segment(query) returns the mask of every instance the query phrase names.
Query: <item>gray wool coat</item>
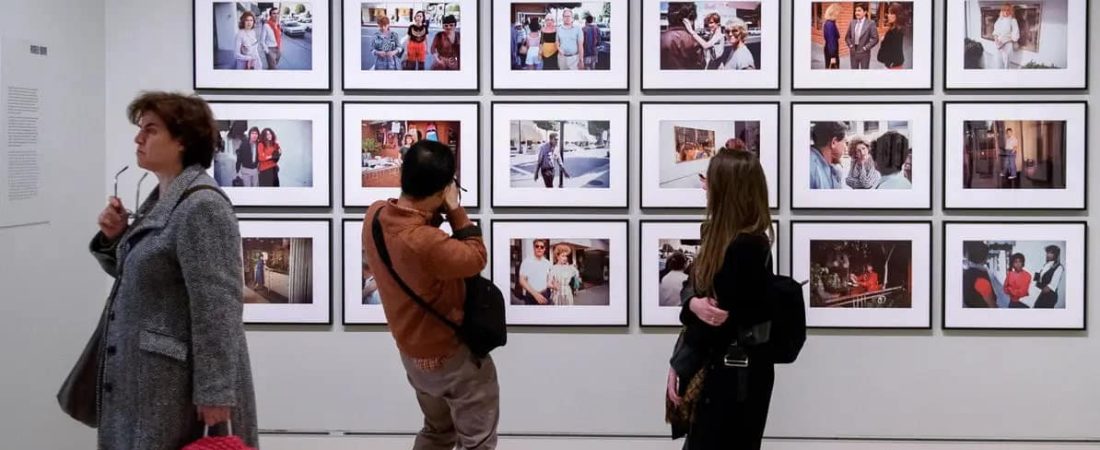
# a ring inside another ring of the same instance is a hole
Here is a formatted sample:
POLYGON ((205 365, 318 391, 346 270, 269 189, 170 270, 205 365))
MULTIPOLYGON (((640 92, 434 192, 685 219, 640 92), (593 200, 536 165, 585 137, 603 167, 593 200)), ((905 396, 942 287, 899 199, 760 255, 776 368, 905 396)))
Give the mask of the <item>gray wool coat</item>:
POLYGON ((99 450, 177 450, 202 436, 204 430, 196 415, 196 405, 232 407, 232 430, 248 444, 257 447, 256 410, 248 352, 243 325, 241 238, 232 205, 214 190, 196 190, 176 206, 185 190, 200 184, 217 185, 198 165, 186 168, 163 194, 155 189, 136 212, 139 217, 119 239, 109 244, 101 233, 91 242, 91 251, 105 271, 117 280, 104 310, 105 332, 98 380, 99 450))

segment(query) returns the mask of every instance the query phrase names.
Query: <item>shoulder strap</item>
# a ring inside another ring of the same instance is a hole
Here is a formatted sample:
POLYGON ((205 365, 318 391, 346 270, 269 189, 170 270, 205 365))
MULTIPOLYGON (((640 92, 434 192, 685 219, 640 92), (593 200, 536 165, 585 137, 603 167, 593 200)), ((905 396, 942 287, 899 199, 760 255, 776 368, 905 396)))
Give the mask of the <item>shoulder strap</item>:
POLYGON ((232 203, 226 194, 219 189, 211 185, 202 184, 200 185, 193 186, 184 191, 173 207, 173 211, 187 198, 194 193, 203 190, 212 190, 226 200, 232 208, 232 203))
POLYGON ((431 306, 411 289, 396 272, 393 267, 391 259, 384 241, 384 237, 379 217, 383 206, 378 209, 375 214, 372 221, 372 233, 376 248, 380 258, 392 277, 411 299, 421 307, 449 327, 455 330, 459 330, 459 326, 447 318, 431 306))

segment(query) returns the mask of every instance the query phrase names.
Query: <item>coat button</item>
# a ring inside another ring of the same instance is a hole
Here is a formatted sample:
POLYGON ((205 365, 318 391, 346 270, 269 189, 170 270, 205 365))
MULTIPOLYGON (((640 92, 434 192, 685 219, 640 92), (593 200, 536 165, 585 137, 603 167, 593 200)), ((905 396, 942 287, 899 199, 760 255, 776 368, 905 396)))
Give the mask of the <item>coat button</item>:
POLYGON ((111 311, 108 316, 109 320, 113 321, 114 319, 115 321, 115 313, 112 311, 111 311))
POLYGON ((106 350, 108 355, 114 355, 116 352, 116 347, 113 345, 109 346, 108 346, 106 350))
POLYGON ((113 388, 113 386, 110 382, 106 382, 103 384, 103 388, 104 392, 108 393, 112 392, 113 388))

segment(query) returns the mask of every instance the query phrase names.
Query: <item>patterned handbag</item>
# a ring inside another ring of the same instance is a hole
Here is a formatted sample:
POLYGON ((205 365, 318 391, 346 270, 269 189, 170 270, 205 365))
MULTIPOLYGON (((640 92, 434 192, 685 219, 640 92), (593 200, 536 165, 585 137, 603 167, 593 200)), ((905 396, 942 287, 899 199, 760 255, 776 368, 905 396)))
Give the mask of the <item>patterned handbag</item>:
POLYGON ((184 446, 182 450, 257 450, 247 446, 241 438, 233 434, 231 421, 227 422, 228 428, 228 434, 225 436, 209 436, 210 426, 204 427, 204 436, 196 441, 184 446))

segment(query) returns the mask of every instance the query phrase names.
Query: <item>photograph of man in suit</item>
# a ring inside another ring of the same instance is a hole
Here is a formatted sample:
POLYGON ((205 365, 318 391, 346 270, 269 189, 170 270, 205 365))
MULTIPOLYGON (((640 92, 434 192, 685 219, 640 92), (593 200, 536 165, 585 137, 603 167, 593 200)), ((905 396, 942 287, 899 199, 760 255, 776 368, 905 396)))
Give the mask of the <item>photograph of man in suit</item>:
POLYGON ((855 18, 849 24, 845 38, 846 45, 848 46, 851 65, 851 69, 869 69, 872 50, 879 42, 877 24, 867 17, 867 5, 863 3, 856 3, 854 7, 855 18))

